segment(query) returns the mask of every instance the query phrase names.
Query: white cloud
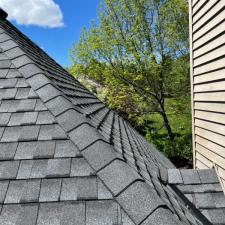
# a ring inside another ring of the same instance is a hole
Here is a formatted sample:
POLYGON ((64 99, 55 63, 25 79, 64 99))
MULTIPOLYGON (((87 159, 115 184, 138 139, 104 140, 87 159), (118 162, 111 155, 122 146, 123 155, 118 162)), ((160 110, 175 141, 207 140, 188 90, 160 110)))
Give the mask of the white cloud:
POLYGON ((55 3, 54 0, 0 0, 0 7, 1 7, 9 14, 8 19, 16 21, 18 24, 23 25, 34 25, 51 28, 61 27, 64 26, 63 19, 63 15, 61 10, 58 4, 55 3))

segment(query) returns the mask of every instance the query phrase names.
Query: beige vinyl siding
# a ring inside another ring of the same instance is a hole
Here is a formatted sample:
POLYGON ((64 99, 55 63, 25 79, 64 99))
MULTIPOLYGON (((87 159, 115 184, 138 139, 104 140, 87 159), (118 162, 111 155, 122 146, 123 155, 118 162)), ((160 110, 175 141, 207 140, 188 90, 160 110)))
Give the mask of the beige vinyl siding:
POLYGON ((222 22, 211 30, 207 32, 207 35, 203 35, 202 37, 197 40, 193 42, 193 49, 196 50, 198 49, 196 48, 200 48, 202 47, 206 44, 212 41, 212 40, 217 38, 222 35, 221 32, 223 30, 225 25, 225 21, 222 22))
POLYGON ((219 176, 221 183, 225 185, 225 0, 190 0, 190 45, 191 79, 193 122, 193 152, 194 166, 198 169, 202 169, 215 167, 219 176))
POLYGON ((206 82, 212 82, 213 85, 213 81, 221 80, 223 79, 224 81, 225 77, 225 69, 221 69, 218 71, 216 71, 201 75, 197 76, 196 76, 193 78, 194 84, 202 84, 206 82))

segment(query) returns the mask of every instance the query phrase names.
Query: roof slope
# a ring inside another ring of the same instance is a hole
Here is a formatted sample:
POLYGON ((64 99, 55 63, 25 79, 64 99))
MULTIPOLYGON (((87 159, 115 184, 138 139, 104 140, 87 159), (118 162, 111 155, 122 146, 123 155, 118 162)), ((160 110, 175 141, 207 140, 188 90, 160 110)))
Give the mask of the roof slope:
POLYGON ((176 191, 167 183, 167 169, 174 169, 173 164, 152 146, 125 121, 114 112, 109 109, 37 46, 6 20, 0 20, 0 27, 0 139, 0 198, 1 208, 0 225, 9 223, 17 225, 22 224, 29 225, 54 224, 77 224, 81 225, 114 224, 124 225, 149 224, 211 224, 197 209, 189 208, 190 204, 176 191))

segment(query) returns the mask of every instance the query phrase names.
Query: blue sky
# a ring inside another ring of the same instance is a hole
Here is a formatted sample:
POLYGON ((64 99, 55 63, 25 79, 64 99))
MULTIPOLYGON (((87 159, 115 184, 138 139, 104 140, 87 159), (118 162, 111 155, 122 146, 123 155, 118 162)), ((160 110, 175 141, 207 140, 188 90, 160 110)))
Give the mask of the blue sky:
MULTIPOLYGON (((97 13, 100 0, 54 0, 54 3, 58 4, 60 8, 63 15, 63 20, 64 26, 56 28, 51 28, 32 25, 18 25, 18 21, 17 23, 16 20, 12 20, 14 25, 15 25, 24 33, 29 37, 49 54, 53 58, 64 67, 70 65, 69 54, 69 50, 74 42, 77 42, 79 39, 80 33, 83 27, 89 27, 91 20, 97 19, 97 13)), ((33 0, 38 1, 40 0, 33 0)), ((1 7, 1 0, 0 5, 1 7)))

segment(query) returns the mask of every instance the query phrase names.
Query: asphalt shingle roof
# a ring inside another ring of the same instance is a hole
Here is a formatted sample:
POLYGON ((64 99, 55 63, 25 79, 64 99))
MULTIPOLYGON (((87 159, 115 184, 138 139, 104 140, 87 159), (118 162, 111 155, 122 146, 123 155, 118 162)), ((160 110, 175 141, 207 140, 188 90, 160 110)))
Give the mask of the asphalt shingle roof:
MULTIPOLYGON (((207 218, 211 219, 214 215, 212 210, 207 212, 213 216, 204 216, 189 200, 176 185, 191 185, 189 172, 185 171, 177 172, 173 164, 142 137, 128 122, 124 120, 115 112, 108 108, 43 51, 5 19, 0 19, 0 26, 0 224, 27 225, 57 224, 102 225, 112 225, 183 224, 210 224, 207 218)), ((200 187, 207 179, 207 174, 198 174, 194 176, 200 187)), ((197 194, 197 199, 205 204, 197 194)), ((219 205, 223 208, 223 201, 219 205)))
POLYGON ((224 224, 225 218, 225 197, 215 171, 210 169, 198 170, 189 170, 181 169, 183 170, 173 169, 169 169, 168 174, 169 182, 171 186, 176 192, 180 192, 184 194, 184 195, 192 205, 191 207, 195 207, 201 211, 203 215, 205 215, 208 219, 210 221, 214 224, 224 224), (181 179, 175 179, 178 175, 181 179))

